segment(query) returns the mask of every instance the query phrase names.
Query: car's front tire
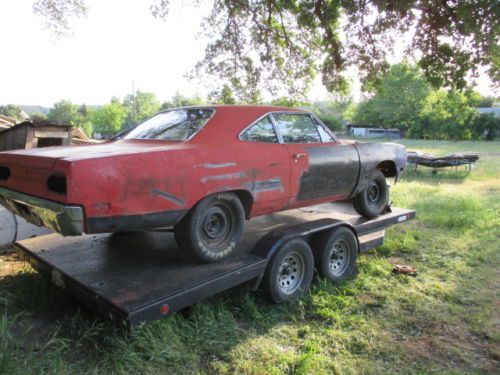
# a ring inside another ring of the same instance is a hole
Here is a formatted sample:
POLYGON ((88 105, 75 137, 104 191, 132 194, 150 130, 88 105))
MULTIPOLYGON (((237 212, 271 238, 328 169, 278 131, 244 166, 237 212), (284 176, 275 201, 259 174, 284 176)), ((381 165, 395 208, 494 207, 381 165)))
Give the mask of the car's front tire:
POLYGON ((220 193, 209 196, 198 202, 174 228, 174 232, 176 240, 181 249, 192 259, 206 263, 220 260, 232 254, 240 239, 243 229, 245 218, 244 209, 241 202, 236 194, 232 193, 220 193))
POLYGON ((367 186, 363 191, 353 198, 353 206, 357 213, 367 218, 374 218, 380 215, 385 209, 389 200, 389 189, 384 174, 379 170, 375 170, 367 186))

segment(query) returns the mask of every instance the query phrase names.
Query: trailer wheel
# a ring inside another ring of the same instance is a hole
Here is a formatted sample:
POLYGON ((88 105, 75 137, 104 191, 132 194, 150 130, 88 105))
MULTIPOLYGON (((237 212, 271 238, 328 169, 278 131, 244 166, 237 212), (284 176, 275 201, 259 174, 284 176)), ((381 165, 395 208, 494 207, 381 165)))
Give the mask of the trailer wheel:
POLYGON ((240 239, 243 229, 245 219, 243 206, 238 197, 232 193, 222 193, 209 196, 197 203, 179 223, 174 229, 175 238, 182 251, 186 252, 188 256, 196 260, 206 263, 220 260, 232 254, 240 239))
POLYGON ((309 287, 312 280, 314 269, 314 261, 312 251, 308 243, 302 239, 294 239, 285 243, 272 257, 267 266, 263 279, 263 285, 264 289, 273 302, 278 303, 293 301, 302 295, 309 287))
POLYGON ((358 251, 358 246, 356 238, 353 232, 348 227, 339 227, 335 229, 321 234, 313 244, 316 268, 320 276, 328 279, 334 282, 340 282, 352 276, 355 270, 356 262, 358 251))
POLYGON ((357 213, 368 218, 375 218, 383 212, 389 199, 389 189, 384 174, 379 170, 375 170, 366 188, 356 196, 353 199, 353 206, 357 213))

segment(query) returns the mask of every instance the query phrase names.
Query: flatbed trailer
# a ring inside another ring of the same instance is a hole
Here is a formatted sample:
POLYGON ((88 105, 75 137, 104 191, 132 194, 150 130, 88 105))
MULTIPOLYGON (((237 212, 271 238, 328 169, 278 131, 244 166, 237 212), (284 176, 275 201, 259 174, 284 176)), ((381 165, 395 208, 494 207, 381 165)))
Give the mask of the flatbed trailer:
MULTIPOLYGON (((383 215, 371 220, 360 217, 350 212, 350 206, 334 203, 287 211, 250 220, 246 225, 242 239, 234 255, 218 262, 207 264, 196 263, 185 259, 176 244, 173 234, 165 231, 63 237, 57 234, 51 234, 20 241, 15 244, 18 253, 40 273, 49 275, 55 284, 65 289, 88 307, 115 321, 125 322, 131 329, 143 323, 161 318, 238 285, 247 284, 253 291, 267 281, 268 286, 275 281, 284 285, 294 283, 293 270, 280 265, 275 266, 280 250, 293 241, 301 241, 313 245, 318 237, 337 233, 339 228, 346 228, 354 235, 356 255, 383 244, 386 227, 413 219, 416 214, 413 210, 393 208, 383 215), (275 278, 273 272, 281 272, 275 278)), ((290 300, 301 294, 304 290, 297 290, 294 294, 284 299, 290 300)), ((271 293, 271 298, 277 302, 284 301, 271 293)), ((310 279, 315 263, 304 265, 311 268, 310 279)), ((314 257, 318 257, 317 252, 313 247, 314 257)), ((310 285, 304 282, 306 288, 310 285)))

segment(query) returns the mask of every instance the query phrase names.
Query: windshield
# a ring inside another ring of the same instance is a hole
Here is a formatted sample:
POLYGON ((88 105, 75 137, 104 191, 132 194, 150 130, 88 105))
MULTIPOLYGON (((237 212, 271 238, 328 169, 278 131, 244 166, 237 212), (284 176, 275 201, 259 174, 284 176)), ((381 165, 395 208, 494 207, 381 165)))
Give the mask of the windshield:
POLYGON ((192 135, 204 126, 212 116, 215 110, 211 108, 189 108, 185 109, 181 109, 160 113, 150 118, 137 126, 124 136, 124 139, 151 139, 162 140, 181 141, 189 139, 192 135))

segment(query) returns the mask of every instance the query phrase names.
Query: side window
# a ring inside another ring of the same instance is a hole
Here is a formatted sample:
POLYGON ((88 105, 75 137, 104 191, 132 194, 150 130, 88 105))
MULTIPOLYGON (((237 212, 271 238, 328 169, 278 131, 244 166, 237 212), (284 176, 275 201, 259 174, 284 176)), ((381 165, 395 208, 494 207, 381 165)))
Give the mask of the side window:
POLYGON ((321 138, 322 142, 326 143, 329 142, 335 142, 335 140, 324 128, 317 120, 314 120, 321 138))
POLYGON ((266 117, 261 120, 249 128, 244 131, 240 136, 240 140, 247 141, 258 142, 279 143, 278 138, 271 121, 267 115, 266 117))
POLYGON ((285 143, 321 143, 321 139, 316 126, 309 115, 305 114, 282 114, 278 113, 273 115, 277 128, 285 143))

